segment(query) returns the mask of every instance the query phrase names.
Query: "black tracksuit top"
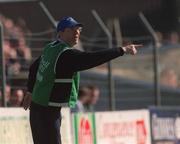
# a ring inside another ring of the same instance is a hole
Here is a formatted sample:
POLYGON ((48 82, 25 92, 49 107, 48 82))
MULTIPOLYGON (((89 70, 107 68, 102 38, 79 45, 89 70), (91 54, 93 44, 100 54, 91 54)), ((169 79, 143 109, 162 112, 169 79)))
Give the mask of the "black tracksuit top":
MULTIPOLYGON (((56 67, 56 78, 60 79, 67 78, 71 78, 75 72, 89 69, 102 64, 120 56, 124 55, 124 52, 122 48, 110 48, 112 49, 108 49, 92 52, 87 52, 81 51, 77 49, 69 49, 62 53, 58 59, 56 67)), ((51 97, 53 97, 54 101, 63 102, 64 102, 64 98, 68 96, 66 95, 69 95, 71 90, 71 86, 67 86, 66 84, 59 83, 55 83, 51 93, 51 97)), ((27 91, 31 92, 32 94, 33 89, 36 79, 36 75, 38 68, 40 60, 40 56, 39 58, 35 60, 32 64, 29 69, 29 72, 27 86, 27 91)))

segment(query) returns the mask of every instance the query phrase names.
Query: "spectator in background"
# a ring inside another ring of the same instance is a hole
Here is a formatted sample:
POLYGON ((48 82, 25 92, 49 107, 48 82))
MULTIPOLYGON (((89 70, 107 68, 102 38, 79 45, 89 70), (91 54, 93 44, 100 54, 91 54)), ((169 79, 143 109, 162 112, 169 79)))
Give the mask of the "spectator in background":
POLYGON ((25 39, 21 37, 19 40, 19 47, 18 52, 19 50, 19 56, 21 56, 25 61, 29 63, 31 61, 32 57, 31 53, 30 48, 28 48, 26 44, 25 39))
POLYGON ((9 76, 13 76, 19 74, 21 67, 21 66, 18 60, 17 51, 13 48, 12 48, 9 40, 5 40, 3 44, 4 49, 5 61, 6 67, 6 71, 8 75, 9 76))
POLYGON ((160 31, 156 31, 155 33, 156 33, 158 39, 157 44, 158 49, 160 47, 162 47, 163 43, 163 38, 164 40, 163 35, 160 31))
POLYGON ((15 107, 20 107, 21 105, 21 103, 23 99, 24 94, 23 91, 24 90, 18 89, 13 91, 11 96, 10 99, 10 106, 15 107))
POLYGON ((14 33, 13 28, 14 30, 14 25, 12 20, 8 18, 4 18, 4 21, 3 21, 5 36, 13 35, 12 34, 14 33))
MULTIPOLYGON (((15 90, 12 91, 12 87, 11 89, 10 85, 7 84, 5 88, 5 101, 7 106, 10 107, 20 107, 23 99, 24 94, 23 90, 19 89, 15 90)), ((0 108, 2 105, 2 93, 0 90, 0 108)))
POLYGON ((178 86, 178 78, 176 73, 173 69, 169 69, 168 68, 164 69, 161 73, 161 84, 165 86, 168 86, 173 88, 177 88, 178 86))
POLYGON ((18 75, 20 72, 21 67, 20 63, 16 60, 11 59, 11 61, 10 59, 7 67, 7 72, 8 76, 12 76, 10 77, 18 75))
POLYGON ((8 107, 9 105, 10 107, 10 103, 11 93, 11 87, 8 83, 5 88, 5 101, 8 107))
POLYGON ((17 54, 16 50, 11 47, 10 42, 9 40, 5 40, 3 43, 4 53, 6 62, 10 59, 17 59, 17 54))
MULTIPOLYGON (((10 102, 11 93, 11 89, 10 85, 6 85, 5 90, 5 101, 8 107, 9 105, 10 107, 10 103, 9 100, 10 102)), ((1 107, 3 102, 2 99, 2 92, 0 89, 0 107, 1 107)))
POLYGON ((85 105, 87 105, 91 95, 91 92, 89 88, 85 87, 80 87, 78 97, 78 99, 74 108, 71 108, 71 112, 86 112, 86 110, 84 106, 85 105))
POLYGON ((87 86, 90 91, 90 98, 89 98, 87 103, 85 104, 86 106, 87 111, 92 112, 94 111, 94 107, 98 100, 100 95, 100 91, 98 87, 94 85, 89 85, 87 86))
POLYGON ((24 33, 27 34, 29 36, 31 36, 31 31, 29 30, 27 25, 26 24, 25 20, 23 18, 19 17, 17 20, 16 27, 20 28, 20 32, 21 30, 24 35, 24 33))
POLYGON ((179 44, 179 36, 178 32, 174 31, 173 31, 169 33, 165 33, 164 35, 166 35, 164 37, 165 45, 171 46, 175 46, 179 44))
POLYGON ((2 92, 0 90, 0 107, 2 107, 2 92))
POLYGON ((0 13, 0 20, 3 24, 5 20, 5 16, 0 13))
POLYGON ((169 36, 169 40, 171 44, 179 44, 179 34, 178 33, 174 31, 175 32, 171 32, 169 36))

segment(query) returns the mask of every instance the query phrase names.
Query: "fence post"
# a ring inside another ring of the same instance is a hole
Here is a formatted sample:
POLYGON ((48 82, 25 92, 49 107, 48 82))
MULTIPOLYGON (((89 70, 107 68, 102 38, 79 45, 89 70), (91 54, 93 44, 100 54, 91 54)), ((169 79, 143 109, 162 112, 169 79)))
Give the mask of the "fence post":
POLYGON ((153 55, 154 69, 154 80, 155 96, 155 105, 157 106, 161 106, 161 96, 160 87, 159 68, 159 57, 158 42, 159 41, 158 37, 155 32, 154 30, 146 18, 141 11, 139 14, 139 16, 141 19, 143 23, 149 32, 152 36, 154 41, 153 55))
MULTIPOLYGON (((115 110, 115 95, 114 80, 112 74, 112 65, 111 61, 109 62, 108 63, 108 77, 109 93, 110 101, 109 105, 110 103, 110 108, 111 110, 115 110)), ((112 48, 112 35, 109 30, 101 19, 100 17, 95 10, 92 10, 92 13, 95 18, 107 36, 108 38, 108 47, 111 48, 112 48)))
POLYGON ((5 95, 6 84, 6 80, 5 65, 5 59, 3 49, 3 26, 0 21, 0 73, 2 85, 2 104, 5 108, 7 106, 6 101, 6 96, 5 98, 6 93, 5 95))

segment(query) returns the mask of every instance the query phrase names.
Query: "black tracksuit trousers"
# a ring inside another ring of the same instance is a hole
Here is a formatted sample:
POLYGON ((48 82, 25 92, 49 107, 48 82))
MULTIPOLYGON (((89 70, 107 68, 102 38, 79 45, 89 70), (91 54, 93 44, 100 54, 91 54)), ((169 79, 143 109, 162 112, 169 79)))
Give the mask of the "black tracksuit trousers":
POLYGON ((41 106, 33 102, 31 103, 30 112, 30 122, 31 128, 34 144, 61 144, 60 131, 61 119, 60 108, 54 107, 47 107, 41 106))

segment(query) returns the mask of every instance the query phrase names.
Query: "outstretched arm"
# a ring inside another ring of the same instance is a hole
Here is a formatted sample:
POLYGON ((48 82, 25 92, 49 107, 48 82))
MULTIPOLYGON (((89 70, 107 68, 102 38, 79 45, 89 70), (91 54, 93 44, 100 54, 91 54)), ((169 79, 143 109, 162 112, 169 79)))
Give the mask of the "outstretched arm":
POLYGON ((65 70, 72 71, 80 71, 92 68, 107 62, 111 60, 120 56, 124 55, 124 53, 133 55, 137 53, 137 47, 142 46, 140 45, 128 45, 128 46, 116 48, 107 49, 99 51, 93 52, 85 52, 75 49, 70 49, 66 51, 59 57, 58 62, 56 68, 57 74, 59 70, 60 72, 61 70, 62 66, 63 68, 64 66, 65 70))

